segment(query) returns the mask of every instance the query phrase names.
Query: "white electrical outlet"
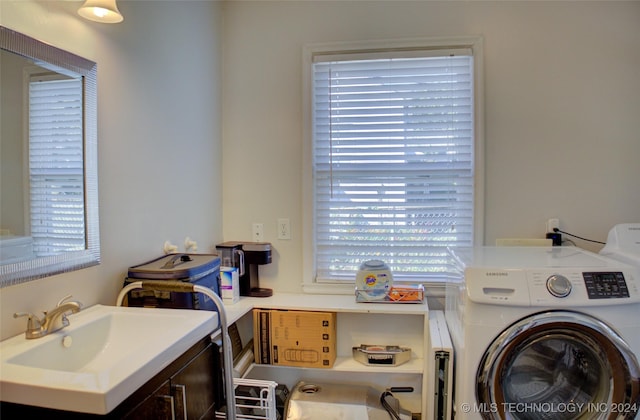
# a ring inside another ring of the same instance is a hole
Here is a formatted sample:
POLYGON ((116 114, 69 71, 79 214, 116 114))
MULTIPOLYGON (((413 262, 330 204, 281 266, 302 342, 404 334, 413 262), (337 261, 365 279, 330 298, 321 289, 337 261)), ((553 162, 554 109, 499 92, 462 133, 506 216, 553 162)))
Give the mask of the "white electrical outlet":
POLYGON ((288 218, 279 218, 277 221, 277 225, 278 239, 287 240, 291 240, 290 221, 288 218))
POLYGON ((555 218, 551 219, 548 219, 547 223, 546 228, 547 233, 553 233, 554 231, 554 229, 558 229, 560 228, 559 219, 555 218))
POLYGON ((253 223, 252 228, 252 238, 254 242, 263 242, 264 240, 264 227, 262 223, 253 223))

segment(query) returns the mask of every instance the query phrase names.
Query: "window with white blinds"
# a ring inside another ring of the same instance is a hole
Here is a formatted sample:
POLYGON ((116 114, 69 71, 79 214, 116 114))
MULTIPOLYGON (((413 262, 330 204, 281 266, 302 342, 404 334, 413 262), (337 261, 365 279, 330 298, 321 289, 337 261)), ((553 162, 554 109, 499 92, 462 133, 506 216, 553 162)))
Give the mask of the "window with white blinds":
POLYGON ((472 245, 474 233, 474 57, 470 47, 453 50, 435 49, 414 49, 343 54, 337 53, 313 55, 311 64, 313 221, 315 282, 353 281, 359 265, 368 259, 380 259, 388 264, 397 280, 426 282, 444 278, 451 269, 446 247, 472 245))
POLYGON ((36 256, 56 255, 60 252, 85 249, 85 228, 83 172, 82 79, 60 79, 60 75, 32 75, 29 84, 29 163, 30 201, 30 225, 36 256))

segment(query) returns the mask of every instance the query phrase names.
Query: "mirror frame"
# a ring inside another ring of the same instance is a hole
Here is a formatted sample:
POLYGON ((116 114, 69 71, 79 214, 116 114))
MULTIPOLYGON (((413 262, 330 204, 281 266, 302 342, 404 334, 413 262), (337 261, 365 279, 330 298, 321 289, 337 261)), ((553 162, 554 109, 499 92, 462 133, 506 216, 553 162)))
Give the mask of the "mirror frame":
POLYGON ((100 264, 100 249, 98 203, 97 158, 97 63, 32 38, 0 25, 0 49, 8 51, 32 60, 38 64, 49 64, 78 74, 83 77, 84 170, 85 245, 85 249, 80 251, 69 251, 55 256, 39 257, 30 260, 0 265, 0 288, 17 284, 53 275, 72 271, 100 264))

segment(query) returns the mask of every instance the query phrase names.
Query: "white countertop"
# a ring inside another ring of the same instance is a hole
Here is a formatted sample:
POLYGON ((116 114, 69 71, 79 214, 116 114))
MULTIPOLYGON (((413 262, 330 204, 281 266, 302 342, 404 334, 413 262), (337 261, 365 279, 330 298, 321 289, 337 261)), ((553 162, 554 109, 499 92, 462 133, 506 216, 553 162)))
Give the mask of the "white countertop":
POLYGON ((373 303, 355 302, 355 295, 338 295, 295 293, 275 293, 270 297, 241 297, 239 302, 234 304, 224 304, 228 323, 231 324, 236 321, 254 308, 271 308, 295 310, 342 312, 361 313, 374 313, 383 314, 387 313, 424 315, 429 312, 426 300, 421 303, 373 303))

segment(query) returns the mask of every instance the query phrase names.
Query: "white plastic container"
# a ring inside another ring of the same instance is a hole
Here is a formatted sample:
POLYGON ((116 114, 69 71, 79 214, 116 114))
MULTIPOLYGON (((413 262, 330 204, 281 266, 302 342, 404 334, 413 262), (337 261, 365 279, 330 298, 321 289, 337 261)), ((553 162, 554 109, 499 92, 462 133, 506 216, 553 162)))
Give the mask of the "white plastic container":
POLYGON ((235 267, 226 267, 222 266, 220 270, 220 287, 221 297, 224 303, 231 304, 237 303, 240 299, 239 282, 238 269, 235 267))
POLYGON ((370 260, 362 263, 356 275, 356 289, 358 298, 368 301, 374 301, 385 300, 390 289, 393 284, 392 274, 389 268, 383 261, 377 260, 370 260))

